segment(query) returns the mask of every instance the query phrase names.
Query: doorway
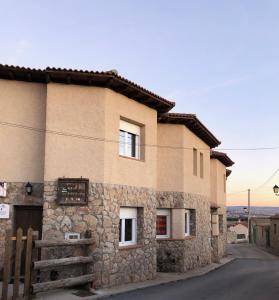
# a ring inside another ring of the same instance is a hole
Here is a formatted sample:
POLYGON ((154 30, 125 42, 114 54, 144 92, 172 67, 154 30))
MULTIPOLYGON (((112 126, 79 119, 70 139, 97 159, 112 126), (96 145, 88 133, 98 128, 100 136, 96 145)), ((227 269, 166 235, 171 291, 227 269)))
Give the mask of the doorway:
MULTIPOLYGON (((16 206, 15 205, 14 210, 15 215, 14 230, 15 235, 17 230, 20 226, 21 227, 23 231, 23 236, 27 235, 28 228, 31 227, 34 231, 38 231, 39 235, 39 239, 41 239, 42 235, 42 217, 43 207, 41 206, 27 206, 23 205, 25 206, 16 206)), ((25 247, 23 247, 22 255, 21 272, 22 276, 24 274, 25 260, 26 253, 25 248, 25 247)))

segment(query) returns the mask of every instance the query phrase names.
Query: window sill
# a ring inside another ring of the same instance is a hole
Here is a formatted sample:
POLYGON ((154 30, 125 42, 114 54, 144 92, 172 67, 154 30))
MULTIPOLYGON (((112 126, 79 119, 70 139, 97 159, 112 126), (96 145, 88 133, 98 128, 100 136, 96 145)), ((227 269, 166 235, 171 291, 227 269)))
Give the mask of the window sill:
POLYGON ((121 155, 118 156, 121 158, 127 159, 140 162, 145 162, 145 160, 140 159, 132 157, 121 155))
POLYGON ((167 240, 171 238, 168 236, 156 236, 156 240, 167 240))
POLYGON ((156 238, 157 241, 184 241, 183 237, 182 239, 172 238, 171 238, 156 238))
POLYGON ((185 236, 185 240, 191 240, 196 238, 196 236, 190 235, 189 236, 185 236))
POLYGON ((119 245, 119 250, 129 250, 141 248, 144 246, 141 244, 137 244, 133 245, 119 245))

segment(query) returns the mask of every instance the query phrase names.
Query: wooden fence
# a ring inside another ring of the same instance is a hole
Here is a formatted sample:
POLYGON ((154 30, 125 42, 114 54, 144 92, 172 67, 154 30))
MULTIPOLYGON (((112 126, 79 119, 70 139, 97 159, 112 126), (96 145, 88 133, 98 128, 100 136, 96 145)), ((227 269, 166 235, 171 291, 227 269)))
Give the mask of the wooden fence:
POLYGON ((93 274, 89 274, 88 264, 92 262, 92 258, 90 255, 90 250, 88 246, 92 245, 94 242, 90 234, 87 233, 87 238, 75 240, 38 240, 38 233, 29 228, 27 236, 23 236, 23 232, 21 228, 19 228, 15 237, 11 236, 11 232, 7 232, 5 243, 5 250, 3 271, 2 294, 2 300, 9 300, 9 284, 11 277, 11 267, 14 261, 14 267, 12 293, 12 300, 25 299, 30 299, 30 295, 58 288, 89 284, 93 282, 93 274), (42 282, 37 283, 37 277, 36 275, 39 270, 44 270, 53 268, 74 265, 83 264, 83 275, 69 278, 52 281, 42 282), (69 246, 87 246, 85 251, 84 256, 78 256, 56 259, 38 260, 38 250, 43 248, 56 247, 66 247, 69 246), (20 276, 22 260, 22 252, 25 246, 24 290, 20 292, 20 276), (14 248, 15 247, 15 255, 14 259, 11 254, 14 248), (15 241, 15 246, 13 244, 15 241))

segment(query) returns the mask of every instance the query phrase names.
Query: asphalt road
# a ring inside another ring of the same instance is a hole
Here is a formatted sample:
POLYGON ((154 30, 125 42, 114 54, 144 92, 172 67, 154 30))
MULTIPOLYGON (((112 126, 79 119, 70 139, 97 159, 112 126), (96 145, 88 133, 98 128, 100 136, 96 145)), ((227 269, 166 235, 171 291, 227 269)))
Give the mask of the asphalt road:
POLYGON ((228 252, 233 254, 237 259, 231 263, 206 275, 200 277, 182 281, 144 289, 112 297, 109 299, 116 300, 167 300, 171 299, 176 300, 184 299, 199 300, 260 300, 279 299, 279 259, 261 250, 249 245, 234 245, 228 248, 228 252))

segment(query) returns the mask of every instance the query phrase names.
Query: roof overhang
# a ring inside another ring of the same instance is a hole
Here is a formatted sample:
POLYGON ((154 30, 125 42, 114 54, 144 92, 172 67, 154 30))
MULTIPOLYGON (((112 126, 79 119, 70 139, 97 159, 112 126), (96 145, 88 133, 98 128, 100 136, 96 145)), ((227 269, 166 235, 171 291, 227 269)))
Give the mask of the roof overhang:
POLYGON ((190 114, 170 113, 166 113, 158 116, 158 122, 161 123, 176 124, 180 124, 184 125, 202 140, 211 148, 214 148, 220 145, 221 143, 203 124, 194 114, 190 114))
POLYGON ((229 177, 231 175, 232 171, 233 170, 227 169, 226 170, 226 177, 229 177))
POLYGON ((165 113, 172 109, 175 106, 175 102, 170 101, 161 97, 142 87, 118 75, 116 71, 101 72, 95 71, 88 71, 56 68, 36 69, 5 65, 0 64, 0 79, 5 79, 41 83, 49 83, 51 82, 65 84, 72 84, 88 86, 95 86, 108 88, 116 92, 156 110, 160 113, 165 113))
MULTIPOLYGON (((220 161, 222 163, 227 167, 231 167, 234 163, 229 157, 226 153, 221 152, 214 150, 212 150, 211 153, 211 159, 216 159, 220 161)), ((228 172, 230 171, 229 175, 226 176, 229 176, 231 172, 232 171, 228 170, 225 172, 229 171, 228 172)))

